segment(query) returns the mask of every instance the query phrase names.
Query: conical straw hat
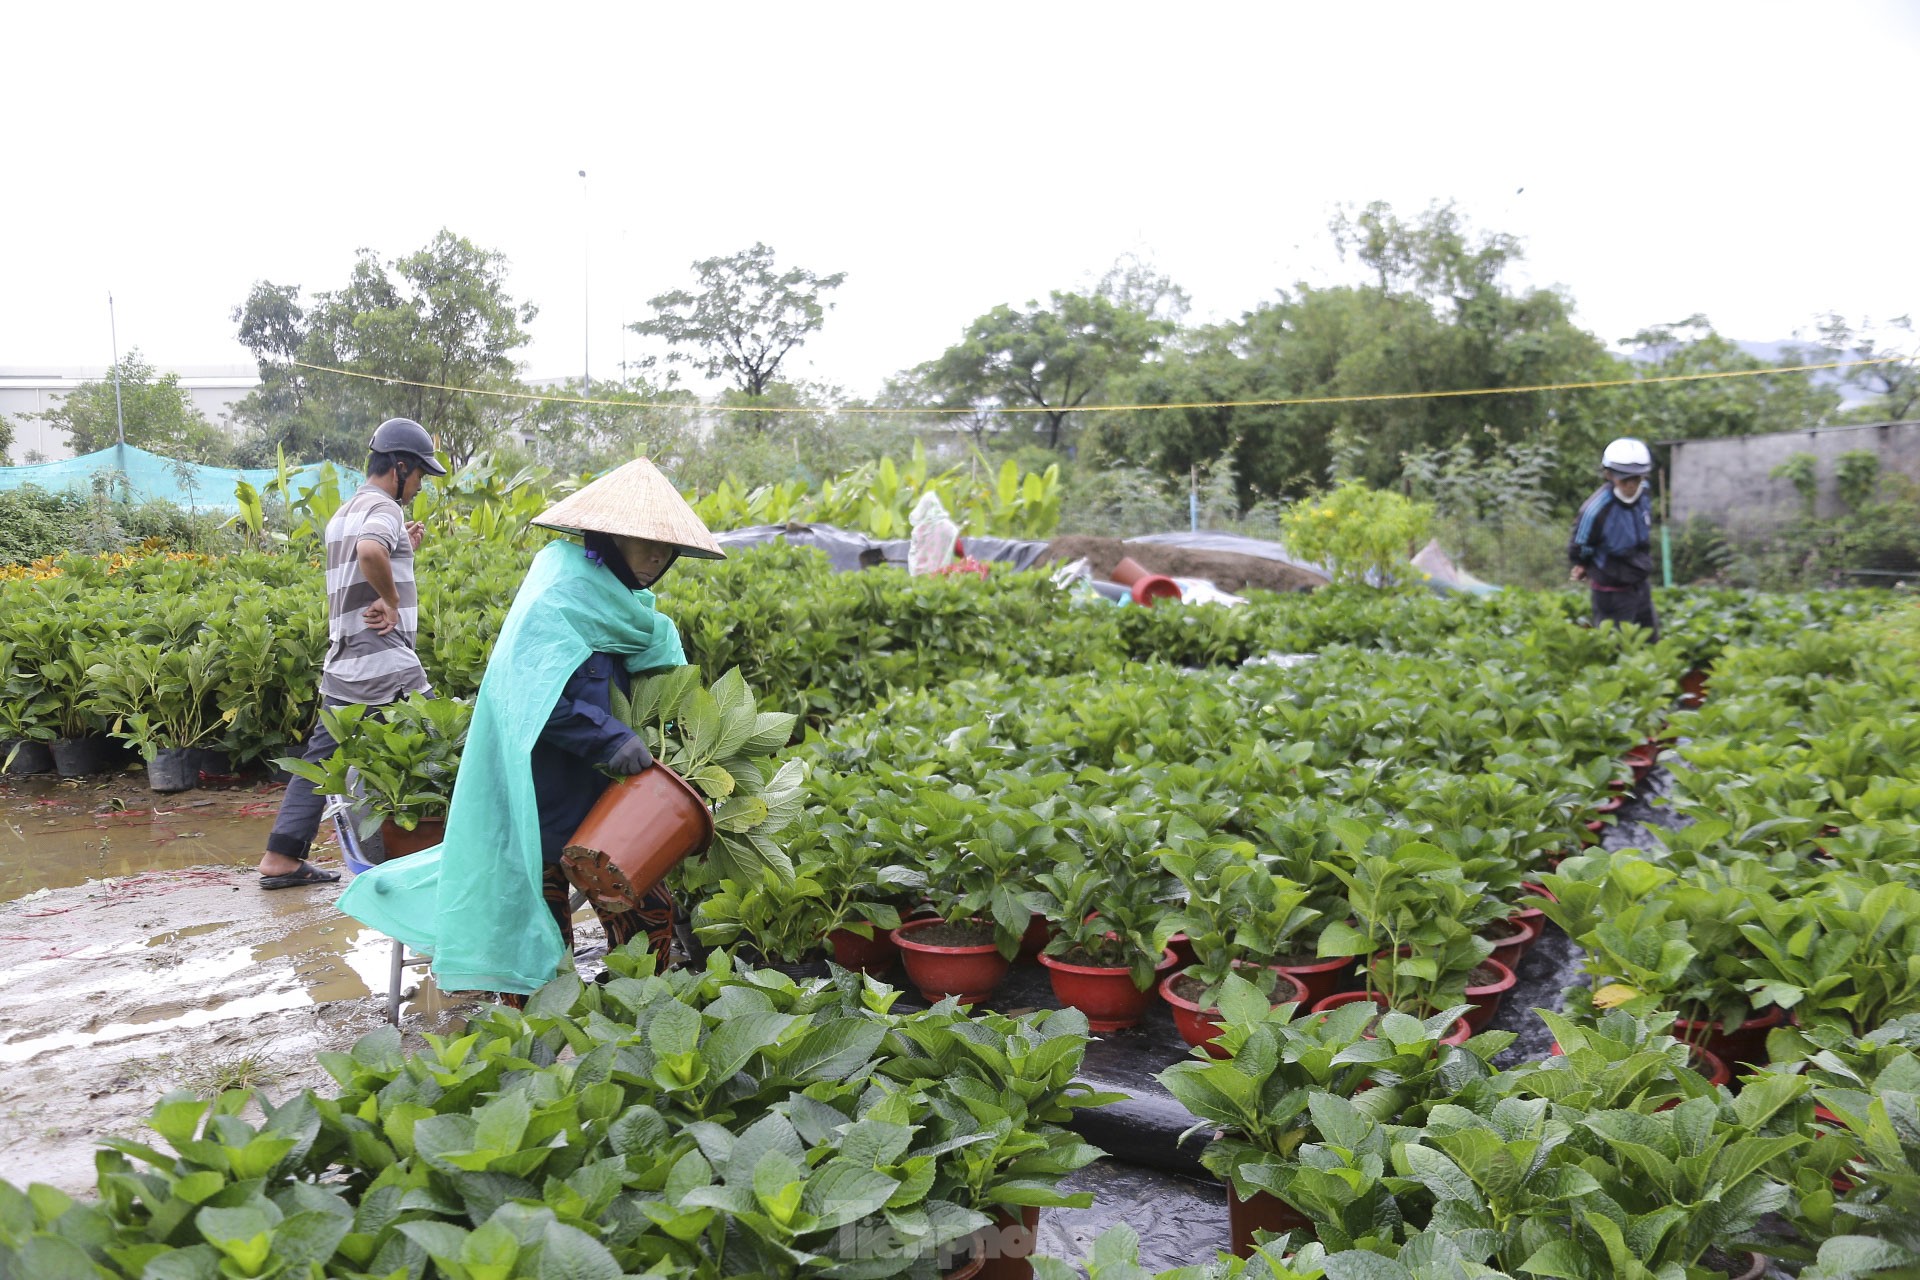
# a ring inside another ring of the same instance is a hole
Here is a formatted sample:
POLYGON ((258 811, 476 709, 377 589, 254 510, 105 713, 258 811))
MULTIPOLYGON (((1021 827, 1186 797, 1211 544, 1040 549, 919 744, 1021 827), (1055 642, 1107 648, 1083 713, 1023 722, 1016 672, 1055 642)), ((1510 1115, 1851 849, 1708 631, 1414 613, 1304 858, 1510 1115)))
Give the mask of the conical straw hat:
POLYGON ((599 532, 672 544, 687 554, 701 558, 726 559, 725 553, 701 520, 664 475, 647 458, 638 458, 600 477, 554 505, 533 520, 535 525, 572 532, 599 532))

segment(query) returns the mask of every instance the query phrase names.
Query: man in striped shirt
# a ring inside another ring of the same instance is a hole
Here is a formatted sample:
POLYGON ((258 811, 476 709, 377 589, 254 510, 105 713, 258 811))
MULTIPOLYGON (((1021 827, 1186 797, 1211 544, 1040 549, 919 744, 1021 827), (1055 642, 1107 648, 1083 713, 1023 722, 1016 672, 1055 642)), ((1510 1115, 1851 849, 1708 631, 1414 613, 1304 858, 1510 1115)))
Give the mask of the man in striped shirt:
MULTIPOLYGON (((383 707, 415 691, 432 691, 416 650, 418 604, 413 561, 424 527, 406 520, 402 507, 416 495, 428 474, 444 476, 447 470, 435 459, 432 438, 418 423, 397 417, 380 425, 370 444, 367 483, 333 515, 325 531, 330 640, 319 684, 323 707, 357 704, 383 707)), ((275 889, 338 881, 340 873, 316 868, 306 858, 326 804, 309 780, 296 777, 289 781, 259 866, 262 889, 275 889)), ((317 723, 302 755, 308 762, 325 762, 337 745, 323 723, 317 723)))

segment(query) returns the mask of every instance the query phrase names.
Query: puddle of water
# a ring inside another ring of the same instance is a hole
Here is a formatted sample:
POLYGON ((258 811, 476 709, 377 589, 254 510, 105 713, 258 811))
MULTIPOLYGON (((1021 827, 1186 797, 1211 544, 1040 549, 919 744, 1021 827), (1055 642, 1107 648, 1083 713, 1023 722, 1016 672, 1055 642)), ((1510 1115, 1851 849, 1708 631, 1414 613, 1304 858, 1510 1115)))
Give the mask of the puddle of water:
POLYGON ((153 794, 134 778, 66 786, 48 777, 8 779, 0 793, 0 902, 47 888, 65 888, 96 879, 200 865, 256 864, 280 798, 275 790, 191 791, 172 796, 153 794))
POLYGON ((15 899, 43 888, 66 888, 94 879, 129 876, 146 871, 179 869, 193 866, 256 864, 273 819, 269 818, 206 818, 188 825, 116 817, 95 822, 86 817, 63 818, 54 826, 37 828, 9 813, 0 823, 0 901, 15 899))
POLYGON ((163 1018, 141 1019, 117 1023, 92 1031, 77 1031, 0 1045, 0 1065, 18 1063, 51 1050, 88 1047, 134 1036, 147 1036, 160 1029, 179 1030, 189 1029, 232 1018, 255 1017, 290 1007, 285 994, 270 992, 233 1001, 209 1008, 187 1008, 177 1005, 167 1006, 163 1011, 173 1016, 163 1018))

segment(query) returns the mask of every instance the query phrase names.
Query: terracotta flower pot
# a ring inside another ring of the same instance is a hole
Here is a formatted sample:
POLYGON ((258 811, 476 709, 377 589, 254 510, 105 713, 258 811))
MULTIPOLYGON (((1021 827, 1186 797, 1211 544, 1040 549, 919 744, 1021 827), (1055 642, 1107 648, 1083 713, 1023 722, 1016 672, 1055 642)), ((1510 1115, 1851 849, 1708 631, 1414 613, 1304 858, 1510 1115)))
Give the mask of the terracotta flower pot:
MULTIPOLYGON (((1389 1007, 1385 996, 1377 992, 1362 991, 1335 994, 1315 1003, 1310 1010, 1315 1013, 1327 1013, 1351 1003, 1370 1000, 1385 1012, 1389 1007)), ((1448 1045, 1460 1045, 1472 1036, 1473 1030, 1464 1017, 1456 1020, 1454 1026, 1441 1042, 1448 1045)))
MULTIPOLYGON (((915 939, 929 930, 943 926, 946 922, 937 918, 908 921, 889 935, 900 951, 910 980, 927 1000, 934 1003, 951 993, 965 1006, 990 997, 1011 966, 991 940, 980 944, 942 945, 915 939)), ((967 922, 980 927, 992 938, 992 922, 974 919, 967 922)))
POLYGON ((1769 1031, 1784 1021, 1783 1011, 1776 1007, 1763 1012, 1757 1012, 1731 1034, 1723 1030, 1719 1021, 1700 1021, 1676 1016, 1673 1034, 1714 1054, 1730 1067, 1748 1065, 1759 1068, 1767 1065, 1766 1039, 1769 1031))
POLYGON ((1158 599, 1181 600, 1180 587, 1170 578, 1152 573, 1129 557, 1120 560, 1113 570, 1113 580, 1121 585, 1129 587, 1134 603, 1149 607, 1158 599))
POLYGON ((1469 984, 1466 988, 1466 999, 1474 1006, 1463 1018, 1475 1033, 1485 1029, 1498 1012, 1505 993, 1517 983, 1517 977, 1510 968, 1496 960, 1489 958, 1481 963, 1469 977, 1469 984), (1475 983, 1474 978, 1484 978, 1488 970, 1493 971, 1492 979, 1475 983))
POLYGON ((978 1280, 984 1265, 984 1259, 974 1258, 956 1269, 946 1271, 942 1273, 943 1280, 978 1280))
POLYGON ((1355 980, 1355 964, 1353 956, 1318 959, 1297 963, 1287 960, 1276 961, 1271 967, 1276 971, 1297 981, 1303 989, 1303 1000, 1310 1004, 1328 996, 1349 988, 1355 980))
POLYGON ((850 929, 836 928, 829 933, 827 939, 835 962, 844 968, 874 975, 888 973, 897 960, 899 953, 887 930, 872 928, 872 938, 864 937, 850 929))
MULTIPOLYGON (((1087 1017, 1090 1029, 1097 1032, 1109 1032, 1136 1025, 1145 1014, 1153 995, 1153 987, 1143 990, 1137 987, 1128 968, 1101 967, 1072 964, 1058 957, 1042 954, 1038 962, 1047 969, 1055 997, 1062 1004, 1080 1009, 1087 1017)), ((1174 953, 1168 948, 1154 970, 1162 975, 1177 963, 1174 953)))
POLYGON ((433 847, 443 842, 446 818, 442 817, 420 818, 413 830, 409 831, 390 820, 383 820, 380 830, 382 844, 387 859, 397 858, 433 847))
POLYGON ((992 1226, 974 1234, 972 1250, 973 1257, 980 1266, 978 1280, 1030 1280, 1035 1271, 1030 1260, 1036 1245, 1040 1208, 1027 1205, 1016 1218, 1014 1210, 1000 1209, 994 1214, 992 1226))
POLYGON ((567 878, 598 904, 619 910, 637 908, 646 894, 685 858, 704 852, 714 836, 713 818, 705 800, 673 770, 657 763, 636 774, 611 782, 562 851, 561 860, 567 878))
MULTIPOLYGON (((1188 1045, 1205 1047, 1210 1056, 1221 1058, 1227 1056, 1214 1043, 1220 1035, 1221 1024, 1217 1007, 1203 1006, 1179 994, 1174 987, 1186 975, 1183 969, 1163 977, 1159 985, 1160 994, 1171 1010, 1176 1028, 1188 1045)), ((1290 1003, 1300 1004, 1306 1002, 1306 988, 1300 981, 1276 970, 1277 979, 1271 1002, 1275 1005, 1290 1003)))
POLYGON ((1539 930, 1535 920, 1543 920, 1545 914, 1537 908, 1527 908, 1525 912, 1536 919, 1526 919, 1518 912, 1504 920, 1493 922, 1480 931, 1480 935, 1496 943, 1489 957, 1516 973, 1522 960, 1538 937, 1539 930))
POLYGON ((1312 1231, 1313 1220, 1286 1202, 1266 1192, 1257 1191, 1244 1202, 1229 1187, 1228 1204, 1232 1254, 1238 1257, 1252 1257, 1255 1231, 1285 1232, 1312 1231))

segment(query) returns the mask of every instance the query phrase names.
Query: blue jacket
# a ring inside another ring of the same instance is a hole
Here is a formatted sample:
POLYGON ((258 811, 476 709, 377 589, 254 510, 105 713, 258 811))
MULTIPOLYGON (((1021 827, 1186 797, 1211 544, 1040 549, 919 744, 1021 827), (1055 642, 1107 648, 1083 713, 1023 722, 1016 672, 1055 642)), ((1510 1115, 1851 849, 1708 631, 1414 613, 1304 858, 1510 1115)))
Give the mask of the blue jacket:
POLYGON ((1570 563, 1588 566, 1590 579, 1604 586, 1632 586, 1647 579, 1652 573, 1650 499, 1644 488, 1639 499, 1631 505, 1620 503, 1610 484, 1603 486, 1582 505, 1569 545, 1570 563))
POLYGON ((543 861, 558 862, 562 850, 612 779, 597 767, 608 762, 635 734, 611 714, 611 690, 616 679, 623 693, 629 689, 631 678, 620 657, 597 651, 578 667, 566 683, 532 751, 530 763, 538 809, 543 861))

